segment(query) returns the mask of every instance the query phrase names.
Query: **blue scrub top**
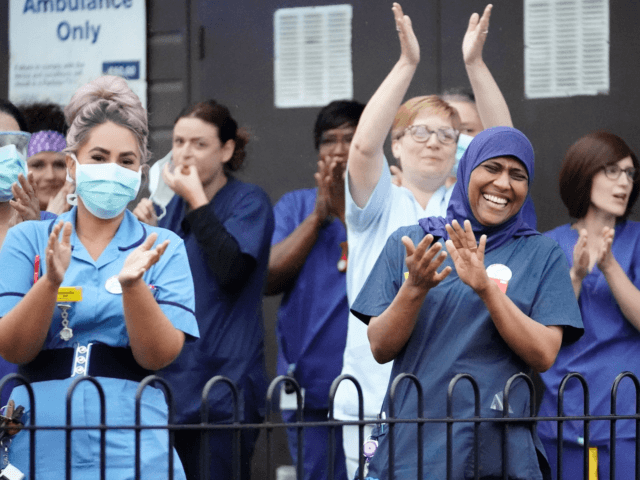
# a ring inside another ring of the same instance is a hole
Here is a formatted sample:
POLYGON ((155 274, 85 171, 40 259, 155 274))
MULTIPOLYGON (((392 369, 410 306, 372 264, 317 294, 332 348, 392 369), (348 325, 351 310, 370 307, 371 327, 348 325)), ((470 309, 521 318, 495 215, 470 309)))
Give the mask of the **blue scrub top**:
MULTIPOLYGON (((305 408, 325 410, 328 406, 328 396, 331 383, 340 375, 346 339, 349 310, 346 293, 346 273, 338 270, 337 265, 342 253, 341 242, 346 242, 346 230, 341 221, 336 219, 321 228, 316 242, 291 286, 284 294, 278 313, 277 335, 279 346, 277 371, 279 375, 288 374, 290 366, 294 366, 293 375, 305 391, 305 408)), ((314 210, 318 189, 305 189, 286 193, 274 207, 275 223, 272 245, 279 243, 290 235, 314 210)))
MULTIPOLYGON (((77 209, 73 209, 58 218, 74 225, 70 241, 72 248, 71 260, 61 286, 82 287, 82 301, 70 304, 69 323, 74 335, 68 342, 59 337, 62 327, 61 309, 55 308, 43 349, 69 348, 90 343, 100 343, 115 347, 125 347, 129 345, 121 294, 107 289, 107 281, 120 272, 127 257, 153 232, 158 234, 157 244, 169 239, 170 243, 162 256, 142 277, 146 284, 155 286, 153 292, 159 306, 174 327, 184 332, 187 341, 192 341, 199 335, 194 313, 193 281, 187 265, 187 254, 182 240, 168 230, 142 224, 127 210, 115 235, 97 260, 93 260, 77 236, 75 228, 77 209)), ((26 221, 10 229, 0 252, 0 263, 5 274, 0 277, 0 316, 7 315, 33 286, 35 256, 40 255, 40 276, 46 274, 46 245, 55 221, 26 221)), ((37 404, 37 424, 42 425, 60 425, 65 423, 64 399, 73 378, 32 383, 37 404)), ((137 382, 113 378, 98 378, 106 395, 107 421, 111 426, 132 424, 137 382)), ((62 478, 64 474, 64 432, 51 430, 37 433, 39 447, 36 463, 38 477, 62 478)), ((107 463, 114 478, 129 478, 134 461, 133 437, 130 432, 116 430, 109 433, 112 437, 107 444, 107 463)), ((98 456, 94 453, 99 445, 97 436, 88 431, 74 432, 72 466, 75 477, 98 478, 98 456)), ((142 468, 153 476, 167 474, 167 432, 144 435, 141 451, 142 468)), ((98 418, 99 404, 95 387, 83 381, 74 392, 72 424, 77 425, 95 425, 98 418)), ((167 422, 167 406, 161 389, 151 388, 145 391, 141 412, 143 424, 162 424, 167 422)), ((28 476, 29 437, 24 430, 14 438, 10 450, 10 461, 28 476)), ((25 406, 23 419, 28 425, 31 420, 32 409, 24 386, 18 386, 11 394, 17 405, 25 406)), ((185 478, 181 466, 176 457, 174 467, 175 478, 185 478)))
MULTIPOLYGON (((511 376, 520 372, 531 373, 529 366, 509 348, 496 329, 483 302, 473 290, 459 279, 451 259, 447 257, 441 269, 449 265, 454 269, 450 275, 428 293, 408 342, 394 361, 391 379, 404 372, 413 373, 420 380, 424 394, 424 416, 428 418, 446 418, 447 385, 457 373, 469 373, 476 379, 480 390, 480 411, 482 417, 502 417, 501 400, 505 383, 511 376)), ((582 322, 571 284, 567 262, 562 252, 555 242, 542 236, 516 237, 485 255, 485 265, 504 264, 513 272, 506 294, 525 314, 544 325, 564 325, 563 343, 572 343, 582 334, 582 322)), ((352 308, 353 313, 367 323, 371 316, 379 316, 391 304, 404 280, 406 252, 400 238, 407 234, 416 246, 426 234, 420 226, 402 228, 392 234, 352 308)), ((509 439, 510 477, 533 479, 543 478, 540 469, 548 465, 539 465, 536 449, 542 449, 539 440, 527 426, 511 426, 509 439)), ((444 478, 446 463, 446 424, 429 424, 424 426, 424 471, 436 478, 444 478)), ((415 478, 417 451, 415 424, 397 424, 394 433, 397 478, 415 478)), ((480 465, 482 474, 502 478, 501 437, 502 427, 480 423, 480 465)), ((472 450, 473 424, 454 424, 453 451, 454 456, 453 479, 461 479, 473 472, 472 450)), ((416 389, 405 379, 396 391, 395 404, 396 417, 416 418, 418 414, 416 389)), ((456 386, 453 404, 454 418, 470 418, 474 416, 473 391, 469 383, 464 380, 456 386)), ((370 464, 369 477, 376 479, 386 478, 388 467, 388 426, 382 425, 378 449, 370 464)), ((524 380, 513 384, 509 399, 510 416, 529 416, 529 392, 524 380)), ((389 416, 389 391, 383 405, 383 411, 389 416)))
MULTIPOLYGON (((267 384, 264 362, 264 332, 262 312, 262 294, 268 266, 270 242, 274 226, 273 213, 269 197, 260 187, 229 177, 227 182, 207 206, 237 242, 241 251, 256 260, 256 266, 242 290, 232 292, 221 289, 213 272, 209 267, 203 250, 192 232, 186 232, 183 226, 187 204, 181 197, 175 196, 166 207, 167 212, 160 225, 171 230, 184 239, 195 286, 195 309, 200 331, 200 340, 184 348, 177 360, 161 373, 172 385, 177 404, 176 420, 181 423, 196 423, 200 421, 200 409, 202 390, 208 380, 217 375, 223 375, 234 381, 241 391, 241 414, 263 409, 267 384)), ((215 388, 209 396, 210 421, 227 421, 233 414, 232 398, 228 388, 222 385, 215 388)))
MULTIPOLYGON (((590 401, 590 414, 595 415, 607 415, 611 413, 611 388, 617 375, 625 371, 630 371, 640 378, 640 333, 623 315, 602 272, 596 265, 583 281, 581 292, 578 300, 585 327, 585 334, 577 343, 561 350, 553 367, 540 376, 547 387, 541 406, 540 415, 556 417, 558 409, 557 392, 562 379, 568 372, 580 372, 588 382, 590 401)), ((625 221, 616 225, 612 249, 614 257, 635 287, 640 289, 640 222, 625 221)), ((573 249, 580 234, 568 224, 559 227, 545 234, 559 243, 570 265, 573 265, 573 249)), ((568 383, 565 391, 564 404, 566 415, 582 415, 584 411, 582 388, 576 379, 568 383)), ((635 414, 635 389, 630 379, 625 379, 618 389, 617 414, 635 414)), ((600 421, 590 423, 590 442, 595 445, 609 444, 610 436, 610 423, 600 421)), ((564 440, 578 445, 584 435, 583 422, 564 422, 564 440)), ((636 439, 635 422, 631 420, 619 420, 616 426, 617 438, 636 439)), ((541 436, 552 438, 557 436, 557 425, 553 422, 540 422, 539 429, 541 436)))
POLYGON ((59 221, 70 222, 73 227, 71 238, 72 257, 61 286, 82 287, 82 302, 72 303, 69 312, 69 321, 74 335, 69 343, 59 337, 61 329, 61 310, 56 308, 45 343, 43 348, 67 348, 78 342, 83 345, 91 342, 117 347, 129 346, 129 340, 123 315, 121 295, 109 293, 105 287, 107 279, 118 275, 128 255, 153 232, 158 234, 157 244, 169 238, 170 244, 160 260, 143 275, 143 279, 147 284, 155 286, 154 295, 162 310, 174 326, 187 334, 187 341, 199 335, 194 316, 193 285, 190 273, 185 267, 186 255, 183 242, 168 230, 142 224, 127 210, 114 237, 98 259, 94 261, 78 238, 75 229, 76 207, 52 221, 34 221, 24 222, 10 229, 0 252, 0 263, 4 272, 13 272, 0 278, 0 316, 6 315, 33 286, 35 256, 40 255, 40 277, 46 273, 46 245, 53 225, 59 221))

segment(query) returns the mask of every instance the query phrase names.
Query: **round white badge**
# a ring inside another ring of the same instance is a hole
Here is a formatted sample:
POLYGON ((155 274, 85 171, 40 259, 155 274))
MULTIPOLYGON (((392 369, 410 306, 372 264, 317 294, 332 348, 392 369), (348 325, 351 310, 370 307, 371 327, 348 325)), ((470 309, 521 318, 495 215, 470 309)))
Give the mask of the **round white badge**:
POLYGON ((506 265, 500 264, 493 264, 488 266, 486 270, 489 277, 493 279, 500 280, 504 282, 509 282, 512 276, 512 271, 506 265))
POLYGON ((122 294, 122 288, 117 276, 117 275, 111 276, 113 277, 108 278, 105 284, 105 288, 109 293, 114 294, 122 294))

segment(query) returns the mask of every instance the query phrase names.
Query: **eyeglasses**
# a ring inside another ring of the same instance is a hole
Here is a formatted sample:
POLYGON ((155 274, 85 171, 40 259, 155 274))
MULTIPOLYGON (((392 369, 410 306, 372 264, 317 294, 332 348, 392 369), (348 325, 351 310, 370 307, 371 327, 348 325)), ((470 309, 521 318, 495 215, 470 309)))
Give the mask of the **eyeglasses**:
MULTIPOLYGON (((436 130, 432 130, 425 125, 411 125, 404 130, 402 134, 404 135, 408 130, 412 137, 416 142, 423 143, 428 141, 434 133, 435 133, 439 141, 443 144, 449 144, 456 143, 458 138, 459 132, 453 128, 441 128, 436 130)), ((401 134, 398 138, 402 136, 401 134)))
POLYGON ((624 169, 622 169, 616 164, 604 166, 604 172, 608 179, 617 180, 622 172, 626 174, 628 179, 632 182, 636 182, 639 177, 639 171, 635 167, 631 167, 624 169))

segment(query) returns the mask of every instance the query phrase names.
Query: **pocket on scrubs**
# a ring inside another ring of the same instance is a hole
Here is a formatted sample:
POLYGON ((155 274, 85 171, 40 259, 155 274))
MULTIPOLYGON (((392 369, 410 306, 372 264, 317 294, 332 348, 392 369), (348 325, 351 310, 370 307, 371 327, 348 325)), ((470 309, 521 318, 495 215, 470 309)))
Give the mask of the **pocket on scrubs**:
MULTIPOLYGON (((529 425, 523 425, 509 424, 507 436, 508 448, 508 478, 514 480, 543 480, 537 453, 529 425)), ((479 470, 481 479, 502 479, 504 463, 502 454, 504 430, 504 424, 495 422, 481 422, 479 429, 479 470)), ((474 478, 474 471, 475 459, 472 443, 472 448, 466 463, 465 474, 466 479, 474 478)), ((490 409, 481 409, 481 418, 502 418, 502 411, 490 409)))

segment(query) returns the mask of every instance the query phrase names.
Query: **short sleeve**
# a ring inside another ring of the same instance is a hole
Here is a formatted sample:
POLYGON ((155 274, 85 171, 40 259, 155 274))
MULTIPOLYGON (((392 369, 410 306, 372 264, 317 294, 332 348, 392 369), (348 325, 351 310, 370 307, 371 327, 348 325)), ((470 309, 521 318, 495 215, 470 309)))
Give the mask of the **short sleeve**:
MULTIPOLYGON (((307 209, 306 200, 303 196, 303 191, 288 192, 277 202, 273 209, 275 226, 271 242, 272 246, 282 241, 290 235, 300 224, 306 218, 305 211, 307 209)), ((313 199, 315 203, 315 194, 313 199)))
POLYGON ((566 345, 574 342, 580 338, 584 332, 581 314, 573 289, 569 273, 569 266, 564 253, 556 243, 548 256, 545 267, 540 278, 540 282, 531 308, 530 317, 541 324, 549 326, 555 325, 564 327, 563 344, 566 345))
POLYGON ((405 254, 405 248, 401 241, 404 228, 393 233, 388 239, 381 253, 351 308, 351 312, 367 325, 371 317, 378 316, 384 312, 393 301, 401 286, 405 254))
POLYGON ((57 215, 54 213, 45 211, 41 211, 40 214, 40 220, 53 220, 57 218, 57 215))
MULTIPOLYGON (((382 168, 382 171, 379 179, 366 205, 362 208, 358 207, 355 203, 350 192, 349 185, 349 181, 345 182, 345 216, 347 228, 359 232, 363 231, 370 227, 373 223, 378 221, 386 209, 390 209, 391 205, 389 201, 390 195, 390 190, 392 187, 391 176, 388 164, 385 158, 382 168)), ((347 176, 349 174, 347 169, 347 176)))
MULTIPOLYGON (((31 222, 26 222, 8 230, 7 235, 0 251, 0 268, 2 272, 0 276, 0 317, 5 315, 20 301, 33 285, 34 276, 35 258, 38 253, 35 243, 36 233, 31 222)), ((41 262, 46 261, 42 257, 41 262)))
POLYGON ((149 284, 155 287, 155 298, 163 312, 175 327, 185 333, 187 341, 192 341, 199 337, 199 332, 195 316, 195 298, 193 281, 185 247, 183 241, 172 235, 171 242, 162 257, 162 261, 155 265, 150 272, 149 284))
POLYGON ((233 212, 231 216, 223 221, 224 228, 237 240, 241 252, 258 260, 265 241, 268 245, 273 233, 273 212, 271 204, 265 192, 255 187, 248 190, 233 201, 233 212))

